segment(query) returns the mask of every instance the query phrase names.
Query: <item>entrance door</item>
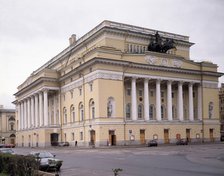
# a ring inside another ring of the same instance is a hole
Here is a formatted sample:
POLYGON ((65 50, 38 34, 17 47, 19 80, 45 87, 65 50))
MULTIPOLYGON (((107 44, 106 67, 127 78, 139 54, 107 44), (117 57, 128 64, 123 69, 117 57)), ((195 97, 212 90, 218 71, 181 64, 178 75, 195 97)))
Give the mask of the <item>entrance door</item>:
POLYGON ((169 143, 169 130, 168 129, 164 129, 164 143, 167 144, 169 143))
POLYGON ((112 145, 116 145, 116 138, 115 131, 113 130, 109 130, 109 144, 112 145))
POLYGON ((186 129, 186 140, 189 142, 191 142, 190 131, 190 129, 186 129))
POLYGON ((58 143, 58 138, 59 134, 55 133, 51 133, 51 144, 52 146, 56 146, 58 143))
POLYGON ((145 144, 145 130, 140 130, 140 144, 145 144))
POLYGON ((210 139, 211 142, 214 142, 213 129, 209 129, 210 139))
POLYGON ((90 132, 90 141, 91 145, 95 145, 95 132, 96 131, 92 130, 90 132))

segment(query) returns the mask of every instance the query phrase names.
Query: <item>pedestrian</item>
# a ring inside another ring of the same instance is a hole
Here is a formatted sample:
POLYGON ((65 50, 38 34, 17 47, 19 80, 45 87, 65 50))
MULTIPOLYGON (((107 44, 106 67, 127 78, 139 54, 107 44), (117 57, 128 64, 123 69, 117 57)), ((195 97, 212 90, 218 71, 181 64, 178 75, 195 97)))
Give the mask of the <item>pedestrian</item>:
POLYGON ((75 147, 77 147, 77 141, 75 141, 75 147))

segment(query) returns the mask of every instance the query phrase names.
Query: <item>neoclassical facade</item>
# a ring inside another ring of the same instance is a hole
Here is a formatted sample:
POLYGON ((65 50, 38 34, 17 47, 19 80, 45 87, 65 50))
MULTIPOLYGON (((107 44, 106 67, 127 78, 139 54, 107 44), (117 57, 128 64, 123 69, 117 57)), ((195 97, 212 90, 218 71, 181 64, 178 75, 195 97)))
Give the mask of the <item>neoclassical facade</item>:
POLYGON ((0 144, 16 144, 16 124, 15 113, 15 109, 8 109, 3 107, 5 106, 1 105, 0 106, 0 144))
POLYGON ((18 146, 48 146, 58 141, 68 141, 71 145, 88 146, 93 144, 97 146, 110 145, 130 145, 143 144, 152 139, 157 139, 159 143, 175 143, 178 138, 184 138, 192 142, 211 141, 219 140, 220 136, 218 87, 218 78, 224 74, 217 72, 217 65, 210 62, 196 62, 190 59, 190 47, 194 44, 189 41, 189 36, 180 35, 109 21, 104 21, 78 40, 74 34, 69 38, 70 45, 60 53, 32 73, 18 88, 18 92, 15 93, 16 115, 18 121, 17 140, 18 146))
POLYGON ((220 88, 219 91, 219 104, 220 110, 219 108, 220 112, 220 124, 221 122, 220 130, 222 142, 224 139, 224 83, 222 83, 220 88))

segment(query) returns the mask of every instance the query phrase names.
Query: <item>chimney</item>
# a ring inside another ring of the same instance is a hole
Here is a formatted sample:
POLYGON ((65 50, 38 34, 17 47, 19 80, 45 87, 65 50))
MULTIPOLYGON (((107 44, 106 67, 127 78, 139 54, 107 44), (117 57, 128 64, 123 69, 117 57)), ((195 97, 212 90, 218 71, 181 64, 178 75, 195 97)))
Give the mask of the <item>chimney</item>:
POLYGON ((75 43, 76 43, 76 35, 74 34, 73 33, 69 39, 70 46, 71 45, 75 43))

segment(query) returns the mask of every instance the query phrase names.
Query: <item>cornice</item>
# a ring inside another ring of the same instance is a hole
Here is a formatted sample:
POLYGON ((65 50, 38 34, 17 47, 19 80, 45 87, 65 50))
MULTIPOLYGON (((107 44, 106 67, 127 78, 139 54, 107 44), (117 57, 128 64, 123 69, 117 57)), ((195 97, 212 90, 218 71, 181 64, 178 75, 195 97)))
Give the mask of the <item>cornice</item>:
POLYGON ((41 77, 39 78, 27 86, 20 90, 13 95, 17 96, 21 96, 20 95, 25 93, 25 92, 30 90, 34 87, 44 82, 58 82, 58 79, 46 77, 41 77))

